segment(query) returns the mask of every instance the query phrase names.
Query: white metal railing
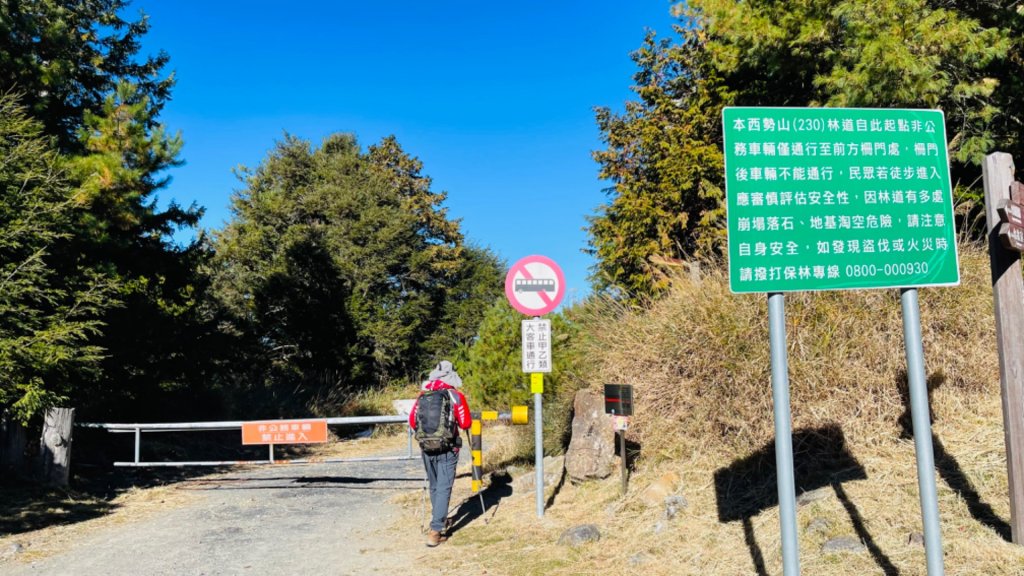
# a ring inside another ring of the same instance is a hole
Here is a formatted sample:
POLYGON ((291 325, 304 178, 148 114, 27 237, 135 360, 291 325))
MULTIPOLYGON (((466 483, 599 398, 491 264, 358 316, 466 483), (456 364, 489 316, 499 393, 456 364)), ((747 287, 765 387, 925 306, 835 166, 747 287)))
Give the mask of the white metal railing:
MULTIPOLYGON (((140 455, 141 438, 143 432, 219 431, 232 430, 241 430, 244 423, 249 421, 230 421, 161 423, 78 423, 74 425, 85 428, 102 429, 115 433, 134 433, 134 460, 130 462, 113 462, 114 466, 125 467, 223 466, 237 465, 330 463, 396 460, 406 460, 418 458, 413 452, 413 433, 410 428, 407 433, 408 446, 406 455, 402 456, 317 459, 274 459, 274 444, 269 444, 268 460, 233 460, 211 461, 152 462, 142 461, 140 455)), ((408 423, 408 415, 399 414, 382 416, 331 417, 326 419, 327 426, 356 425, 398 424, 408 423)), ((472 414, 473 419, 492 420, 519 423, 525 418, 525 407, 516 407, 513 412, 496 412, 492 411, 472 414)))
MULTIPOLYGON (((217 421, 213 422, 145 423, 76 423, 75 425, 85 428, 102 429, 115 433, 134 433, 134 460, 130 462, 113 462, 114 466, 127 467, 222 466, 250 464, 303 464, 315 462, 333 463, 346 462, 393 460, 405 460, 418 458, 413 455, 412 430, 408 431, 408 447, 407 454, 403 456, 381 457, 312 459, 274 459, 274 444, 268 444, 268 460, 245 460, 154 462, 142 461, 140 457, 141 436, 143 432, 219 431, 232 430, 241 430, 244 421, 217 421)), ((405 423, 409 420, 407 415, 335 417, 326 419, 328 425, 343 425, 394 424, 405 423)))

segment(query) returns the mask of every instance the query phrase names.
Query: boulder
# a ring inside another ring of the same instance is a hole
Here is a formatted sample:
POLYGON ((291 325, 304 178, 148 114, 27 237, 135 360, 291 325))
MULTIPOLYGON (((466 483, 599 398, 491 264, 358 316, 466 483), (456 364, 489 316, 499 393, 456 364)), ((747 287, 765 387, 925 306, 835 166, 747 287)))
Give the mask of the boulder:
MULTIPOLYGON (((564 464, 565 458, 562 456, 546 456, 543 461, 545 490, 550 490, 560 482, 564 473, 564 464)), ((513 493, 517 494, 533 492, 535 488, 536 480, 536 472, 532 469, 526 472, 521 471, 514 477, 513 486, 513 493)))
POLYGON ((861 553, 868 550, 860 540, 850 536, 841 536, 830 539, 824 543, 821 549, 824 553, 846 552, 861 553))
POLYGON ((571 440, 565 458, 565 468, 570 480, 576 483, 607 478, 616 470, 618 462, 615 453, 615 432, 608 417, 604 412, 604 398, 600 393, 590 390, 581 390, 576 395, 574 401, 574 414, 571 440))
POLYGON ((560 537, 558 541, 558 545, 568 545, 572 547, 576 547, 588 542, 598 541, 601 536, 600 532, 596 525, 592 524, 584 524, 566 530, 560 537))
POLYGON ((823 534, 828 532, 831 527, 830 523, 824 518, 817 517, 811 520, 805 528, 805 532, 808 534, 823 534))

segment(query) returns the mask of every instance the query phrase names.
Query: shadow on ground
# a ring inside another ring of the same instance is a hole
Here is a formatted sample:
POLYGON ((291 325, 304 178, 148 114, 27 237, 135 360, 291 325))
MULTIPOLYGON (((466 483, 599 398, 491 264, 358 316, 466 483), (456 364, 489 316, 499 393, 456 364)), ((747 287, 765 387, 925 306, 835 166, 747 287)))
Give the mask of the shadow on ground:
MULTIPOLYGON (((958 461, 946 448, 944 444, 936 434, 931 433, 936 469, 942 479, 965 503, 971 516, 978 522, 994 531, 1007 542, 1012 542, 1011 526, 995 512, 991 505, 983 501, 980 494, 958 461)), ((905 410, 898 419, 901 430, 901 437, 908 439, 913 438, 913 427, 907 375, 905 371, 899 376, 897 385, 905 410)), ((932 392, 946 382, 946 377, 940 373, 933 373, 927 380, 929 412, 929 420, 934 423, 934 414, 931 404, 932 392)))
MULTIPOLYGON (((797 430, 792 434, 796 494, 826 487, 832 488, 848 513, 859 538, 866 545, 884 574, 894 576, 899 573, 887 556, 880 550, 866 529, 863 518, 842 487, 843 482, 867 479, 866 471, 847 449, 843 432, 837 424, 817 428, 797 430)), ((769 508, 778 506, 777 474, 775 442, 771 442, 750 455, 716 471, 714 477, 718 515, 721 522, 741 521, 744 529, 745 540, 750 552, 755 571, 761 576, 767 576, 768 572, 762 551, 755 537, 752 518, 769 508)))
MULTIPOLYGON (((104 431, 76 428, 69 484, 68 488, 52 488, 39 485, 34 479, 0 477, 0 536, 23 533, 52 526, 77 523, 109 514, 118 507, 114 502, 118 495, 134 488, 142 489, 165 485, 224 471, 225 467, 140 468, 114 467, 113 461, 130 461, 134 455, 133 434, 116 434, 104 431)), ((227 435, 212 433, 200 438, 194 434, 179 445, 171 434, 143 440, 141 457, 145 461, 155 461, 191 459, 216 459, 251 458, 251 451, 244 454, 231 450, 232 444, 238 447, 238 434, 227 435)))
POLYGON ((448 533, 452 534, 489 512, 492 517, 496 513, 502 499, 512 495, 513 489, 511 484, 512 480, 508 474, 493 474, 491 478, 489 485, 478 494, 464 500, 449 519, 448 533))
POLYGON ((0 486, 0 537, 32 531, 56 525, 72 524, 96 518, 112 512, 117 509, 114 499, 120 494, 133 488, 146 488, 169 484, 219 471, 212 469, 90 469, 73 473, 69 488, 65 489, 43 487, 33 482, 5 480, 0 486))

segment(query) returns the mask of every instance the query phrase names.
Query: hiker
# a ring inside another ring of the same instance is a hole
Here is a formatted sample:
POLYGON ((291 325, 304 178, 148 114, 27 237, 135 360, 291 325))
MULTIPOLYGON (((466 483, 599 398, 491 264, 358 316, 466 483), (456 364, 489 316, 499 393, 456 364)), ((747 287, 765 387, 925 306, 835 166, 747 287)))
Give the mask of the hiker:
POLYGON ((431 371, 409 415, 409 424, 413 429, 421 447, 423 460, 429 484, 429 492, 432 511, 427 541, 427 547, 434 547, 447 539, 446 524, 449 504, 455 477, 460 448, 462 444, 459 429, 468 429, 473 421, 464 395, 458 390, 463 382, 449 361, 443 360, 431 371))

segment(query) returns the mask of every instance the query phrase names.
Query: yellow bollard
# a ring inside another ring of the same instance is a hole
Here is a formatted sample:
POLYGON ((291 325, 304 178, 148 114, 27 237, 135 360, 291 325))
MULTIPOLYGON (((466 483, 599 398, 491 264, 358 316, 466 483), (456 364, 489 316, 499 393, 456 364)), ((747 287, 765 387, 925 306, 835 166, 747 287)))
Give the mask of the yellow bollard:
POLYGON ((518 406, 512 406, 512 424, 527 424, 529 420, 528 417, 528 407, 524 405, 518 406))
POLYGON ((482 449, 481 426, 481 420, 477 419, 472 422, 470 430, 471 438, 472 470, 472 482, 471 484, 472 492, 476 493, 480 491, 482 476, 482 449))

